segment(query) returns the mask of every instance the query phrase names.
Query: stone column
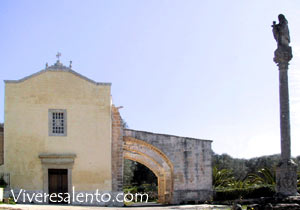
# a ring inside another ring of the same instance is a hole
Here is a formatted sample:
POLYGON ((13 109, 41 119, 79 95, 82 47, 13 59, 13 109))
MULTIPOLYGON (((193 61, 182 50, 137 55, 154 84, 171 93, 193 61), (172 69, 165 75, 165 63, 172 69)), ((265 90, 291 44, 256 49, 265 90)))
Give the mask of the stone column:
POLYGON ((279 83, 280 103, 280 120, 281 140, 281 159, 284 160, 289 160, 291 157, 291 146, 290 131, 289 100, 288 79, 288 64, 287 62, 285 63, 278 63, 279 71, 279 83))
POLYGON ((280 118, 281 140, 281 160, 277 167, 276 172, 276 191, 280 197, 281 196, 285 197, 288 196, 297 195, 297 166, 291 158, 291 147, 290 128, 289 105, 288 79, 288 63, 278 63, 279 68, 280 100, 280 118))
POLYGON ((279 15, 279 23, 277 24, 273 23, 273 33, 278 45, 275 51, 274 62, 278 65, 279 69, 279 82, 280 104, 280 120, 281 142, 281 158, 280 162, 277 167, 276 172, 276 191, 279 197, 283 197, 297 195, 297 166, 291 158, 291 148, 290 127, 289 104, 288 76, 288 68, 289 62, 292 58, 292 49, 289 45, 290 41, 289 32, 287 24, 287 21, 283 15, 279 15))

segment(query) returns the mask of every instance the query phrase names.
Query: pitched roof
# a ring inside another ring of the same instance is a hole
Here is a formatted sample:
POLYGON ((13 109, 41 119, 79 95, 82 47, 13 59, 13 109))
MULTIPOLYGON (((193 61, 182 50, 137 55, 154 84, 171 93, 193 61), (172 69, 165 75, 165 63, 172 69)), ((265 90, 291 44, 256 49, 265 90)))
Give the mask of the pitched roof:
POLYGON ((83 79, 96 85, 112 86, 111 85, 111 83, 95 82, 95 81, 88 78, 76 72, 70 68, 65 66, 58 60, 54 65, 47 67, 44 69, 40 71, 25 77, 19 80, 4 80, 5 83, 19 83, 41 74, 49 71, 56 72, 68 72, 73 74, 83 79))

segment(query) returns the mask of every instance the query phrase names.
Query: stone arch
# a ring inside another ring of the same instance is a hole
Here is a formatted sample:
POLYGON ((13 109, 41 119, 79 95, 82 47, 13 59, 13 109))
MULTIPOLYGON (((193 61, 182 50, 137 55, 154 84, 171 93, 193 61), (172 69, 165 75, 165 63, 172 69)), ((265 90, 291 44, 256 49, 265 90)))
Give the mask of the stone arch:
POLYGON ((138 162, 144 165, 150 169, 157 177, 158 183, 158 202, 166 204, 171 203, 173 194, 173 165, 164 153, 156 147, 141 140, 126 136, 124 138, 124 143, 123 147, 124 153, 124 158, 138 162))

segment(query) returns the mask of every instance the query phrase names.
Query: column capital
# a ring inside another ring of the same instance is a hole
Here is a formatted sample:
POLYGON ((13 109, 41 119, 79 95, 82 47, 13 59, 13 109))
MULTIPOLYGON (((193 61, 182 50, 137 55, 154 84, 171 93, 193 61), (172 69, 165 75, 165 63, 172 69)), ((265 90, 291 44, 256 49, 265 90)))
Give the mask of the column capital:
POLYGON ((280 70, 283 70, 280 67, 288 66, 288 62, 292 59, 293 55, 292 54, 292 48, 289 46, 280 46, 275 50, 274 55, 274 62, 278 65, 280 70))

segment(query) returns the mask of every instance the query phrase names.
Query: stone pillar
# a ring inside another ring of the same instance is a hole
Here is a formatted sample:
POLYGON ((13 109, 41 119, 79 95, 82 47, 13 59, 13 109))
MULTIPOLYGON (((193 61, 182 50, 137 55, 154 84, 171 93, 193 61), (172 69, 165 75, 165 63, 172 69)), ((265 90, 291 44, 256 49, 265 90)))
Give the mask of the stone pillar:
POLYGON ((288 68, 289 62, 292 58, 292 49, 289 45, 290 41, 289 32, 287 24, 288 23, 284 16, 281 13, 278 17, 280 23, 276 24, 274 20, 273 25, 272 24, 274 37, 277 42, 277 48, 275 51, 274 62, 278 65, 279 69, 279 82, 280 104, 280 120, 281 142, 281 158, 280 162, 277 167, 276 172, 276 191, 278 195, 283 197, 297 195, 297 166, 291 158, 291 149, 290 126, 289 101, 288 78, 288 68))
POLYGON ((290 131, 289 100, 288 79, 288 64, 287 62, 285 63, 280 63, 278 64, 279 68, 279 79, 280 107, 280 120, 281 140, 281 159, 284 160, 289 160, 291 157, 291 146, 290 131))
POLYGON ((279 68, 280 102, 280 118, 281 140, 281 160, 277 167, 276 172, 276 191, 279 196, 286 196, 297 195, 297 166, 291 158, 291 148, 290 127, 289 104, 288 78, 288 62, 284 63, 278 63, 279 68))
POLYGON ((112 166, 112 191, 115 192, 122 192, 123 190, 123 138, 123 130, 122 119, 118 109, 120 108, 113 106, 112 104, 112 111, 111 109, 112 115, 112 166))

